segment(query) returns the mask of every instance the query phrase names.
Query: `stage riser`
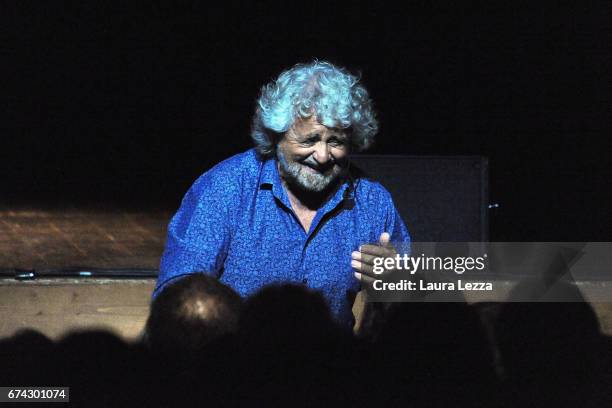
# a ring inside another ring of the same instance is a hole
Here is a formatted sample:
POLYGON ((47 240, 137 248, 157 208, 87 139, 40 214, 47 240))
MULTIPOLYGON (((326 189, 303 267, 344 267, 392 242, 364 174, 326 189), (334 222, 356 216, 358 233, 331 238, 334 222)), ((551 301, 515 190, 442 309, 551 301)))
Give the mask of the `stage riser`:
MULTIPOLYGON (((31 328, 38 330, 53 339, 58 339, 71 330, 102 328, 110 330, 128 340, 135 340, 140 336, 149 312, 150 297, 155 284, 155 279, 126 280, 122 279, 50 279, 31 281, 18 281, 11 279, 0 279, 0 338, 10 336, 20 329, 31 328)), ((602 332, 612 336, 612 303, 594 302, 592 306, 598 316, 602 332)), ((580 283, 581 289, 590 293, 601 292, 609 293, 609 285, 602 283, 580 283)), ((358 322, 363 308, 363 296, 358 296, 353 309, 358 322)), ((501 284, 502 296, 511 286, 501 284)), ((479 299, 475 296, 467 300, 471 302, 487 299, 479 299)))
POLYGON ((88 280, 88 283, 75 280, 62 279, 45 281, 21 282, 6 280, 0 284, 0 337, 12 335, 15 331, 25 328, 33 328, 54 339, 58 339, 69 330, 99 327, 108 329, 127 339, 136 339, 140 334, 145 324, 149 311, 150 296, 155 284, 155 279, 139 280, 88 280))

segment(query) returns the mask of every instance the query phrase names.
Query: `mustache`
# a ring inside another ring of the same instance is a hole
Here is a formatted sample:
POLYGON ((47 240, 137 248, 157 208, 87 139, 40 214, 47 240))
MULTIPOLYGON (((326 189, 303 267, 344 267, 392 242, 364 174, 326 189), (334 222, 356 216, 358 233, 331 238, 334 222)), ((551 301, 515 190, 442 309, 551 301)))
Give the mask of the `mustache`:
POLYGON ((336 165, 340 165, 342 168, 344 164, 334 158, 330 159, 327 163, 323 164, 324 165, 318 163, 314 158, 310 157, 302 161, 302 164, 308 165, 310 167, 316 170, 321 171, 326 171, 332 168, 336 165))

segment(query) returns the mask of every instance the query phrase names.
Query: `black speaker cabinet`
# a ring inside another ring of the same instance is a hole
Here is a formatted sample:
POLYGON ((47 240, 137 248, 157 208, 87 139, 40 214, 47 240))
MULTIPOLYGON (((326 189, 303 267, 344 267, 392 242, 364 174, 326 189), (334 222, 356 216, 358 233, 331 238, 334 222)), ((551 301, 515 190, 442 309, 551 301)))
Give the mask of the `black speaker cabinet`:
POLYGON ((378 181, 390 191, 396 206, 407 226, 414 242, 439 242, 488 241, 488 159, 480 156, 415 156, 393 155, 352 155, 351 161, 366 177, 378 181))

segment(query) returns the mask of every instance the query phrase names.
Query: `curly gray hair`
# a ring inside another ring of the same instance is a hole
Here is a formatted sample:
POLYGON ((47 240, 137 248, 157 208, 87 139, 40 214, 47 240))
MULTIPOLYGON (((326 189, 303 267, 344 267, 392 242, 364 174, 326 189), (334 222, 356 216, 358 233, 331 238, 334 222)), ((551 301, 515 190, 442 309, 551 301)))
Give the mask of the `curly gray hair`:
POLYGON ((364 150, 371 145, 378 130, 378 123, 367 91, 359 82, 358 78, 348 73, 345 69, 337 67, 328 62, 316 60, 309 64, 298 64, 282 73, 277 79, 262 87, 261 94, 257 102, 257 107, 252 126, 251 136, 255 143, 257 152, 264 157, 270 157, 275 150, 276 144, 280 136, 289 129, 298 117, 305 119, 315 115, 318 121, 326 127, 351 128, 351 146, 358 151, 364 150))

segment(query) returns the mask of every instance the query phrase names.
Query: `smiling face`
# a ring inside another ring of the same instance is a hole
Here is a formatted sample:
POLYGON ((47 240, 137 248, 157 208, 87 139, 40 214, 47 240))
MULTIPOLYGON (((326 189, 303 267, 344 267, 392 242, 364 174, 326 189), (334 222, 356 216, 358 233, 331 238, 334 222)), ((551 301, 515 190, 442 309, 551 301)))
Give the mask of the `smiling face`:
POLYGON ((277 148, 277 155, 281 176, 288 184, 297 186, 305 191, 320 192, 324 190, 334 182, 343 172, 343 165, 347 158, 349 147, 349 140, 346 130, 326 127, 317 121, 314 115, 307 119, 298 119, 284 135, 277 148))

